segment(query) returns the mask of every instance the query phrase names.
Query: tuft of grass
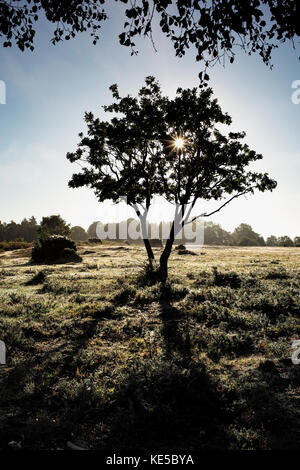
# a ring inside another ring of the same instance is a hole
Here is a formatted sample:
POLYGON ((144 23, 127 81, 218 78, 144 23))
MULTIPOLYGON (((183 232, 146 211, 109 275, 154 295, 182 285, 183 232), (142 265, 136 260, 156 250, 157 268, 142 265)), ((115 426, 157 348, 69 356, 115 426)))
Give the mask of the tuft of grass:
POLYGON ((179 255, 188 255, 197 256, 197 253, 194 252, 187 249, 179 249, 178 252, 179 255))
POLYGON ((43 271, 40 271, 36 274, 29 280, 24 284, 28 286, 42 284, 45 282, 46 278, 46 272, 42 270, 43 271))
POLYGON ((220 273, 217 268, 214 265, 213 270, 214 280, 214 284, 217 286, 228 286, 232 288, 239 288, 241 285, 241 279, 239 275, 235 272, 220 273))
POLYGON ((274 270, 268 271, 265 277, 265 279, 275 280, 278 279, 289 279, 290 276, 284 268, 283 268, 279 270, 274 270))
POLYGON ((151 286, 155 284, 160 281, 160 275, 159 268, 157 267, 152 268, 149 263, 144 263, 140 269, 138 274, 136 275, 135 280, 136 285, 141 287, 146 286, 151 286))

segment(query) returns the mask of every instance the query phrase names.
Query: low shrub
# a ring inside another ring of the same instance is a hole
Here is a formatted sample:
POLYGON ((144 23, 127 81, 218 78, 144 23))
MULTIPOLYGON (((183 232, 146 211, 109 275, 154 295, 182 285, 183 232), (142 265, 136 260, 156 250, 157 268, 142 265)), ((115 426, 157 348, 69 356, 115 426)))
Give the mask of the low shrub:
POLYGON ((66 248, 64 248, 61 253, 61 255, 59 259, 58 258, 58 262, 62 263, 71 262, 81 262, 82 260, 82 259, 74 249, 66 248))
POLYGON ((114 297, 115 302, 122 305, 122 304, 126 304, 129 300, 135 296, 136 290, 133 286, 127 285, 125 284, 118 290, 114 297))
POLYGON ((161 301, 165 300, 166 301, 175 301, 180 300, 184 298, 188 295, 189 291, 187 287, 180 285, 176 284, 169 280, 164 283, 158 283, 155 287, 153 291, 156 298, 161 301))
POLYGON ((137 286, 150 286, 154 285, 158 282, 159 282, 161 277, 160 274, 159 269, 158 267, 153 269, 149 264, 150 263, 145 263, 140 270, 140 271, 136 277, 135 282, 137 286))
POLYGON ((46 279, 46 273, 43 271, 39 271, 38 273, 33 276, 33 278, 32 278, 28 281, 26 283, 27 286, 34 285, 43 284, 46 279))
POLYGON ((232 288, 239 288, 241 285, 241 280, 239 276, 236 272, 232 272, 222 273, 218 272, 217 267, 213 267, 214 280, 214 284, 217 286, 228 286, 232 288))
POLYGON ((290 277, 286 270, 284 269, 277 269, 279 270, 275 270, 269 271, 265 277, 265 279, 273 280, 278 279, 287 279, 290 277))
POLYGON ((98 238, 89 238, 88 241, 88 243, 93 244, 102 244, 102 240, 98 238))
POLYGON ((0 251, 8 251, 22 249, 30 248, 32 245, 31 243, 24 241, 10 241, 8 242, 0 242, 0 251))
POLYGON ((179 251, 180 250, 186 250, 186 246, 182 244, 180 244, 176 246, 175 249, 175 250, 179 251))
POLYGON ((194 255, 192 256, 198 255, 194 252, 186 249, 182 250, 178 250, 178 254, 181 255, 194 255))
POLYGON ((82 261, 82 259, 76 252, 77 248, 75 242, 63 236, 55 235, 39 238, 32 249, 32 261, 39 263, 42 262, 67 262, 71 261, 76 262, 82 261))

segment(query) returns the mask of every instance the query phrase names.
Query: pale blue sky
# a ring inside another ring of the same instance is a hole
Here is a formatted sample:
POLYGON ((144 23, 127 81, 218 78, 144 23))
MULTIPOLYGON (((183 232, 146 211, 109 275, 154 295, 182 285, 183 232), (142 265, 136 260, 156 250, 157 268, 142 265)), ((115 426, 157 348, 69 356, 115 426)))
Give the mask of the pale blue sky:
MULTIPOLYGON (((7 89, 6 105, 0 105, 0 220, 8 222, 12 219, 19 222, 25 217, 36 216, 39 221, 45 215, 60 214, 73 225, 81 225, 86 229, 93 220, 102 220, 108 209, 98 203, 92 191, 88 189, 68 189, 67 182, 78 167, 65 159, 66 152, 75 150, 78 139, 78 133, 84 129, 83 117, 84 111, 92 111, 97 115, 105 115, 100 105, 111 103, 110 84, 118 82, 121 93, 137 93, 146 75, 155 75, 160 81, 164 92, 172 97, 177 87, 189 87, 198 86, 198 74, 201 69, 192 53, 181 59, 175 57, 172 45, 157 32, 155 37, 158 53, 154 52, 150 42, 146 40, 139 43, 140 54, 131 58, 129 49, 119 46, 117 36, 121 29, 122 21, 120 14, 106 23, 102 31, 102 38, 97 46, 93 46, 88 35, 81 35, 76 39, 52 47, 48 25, 44 22, 40 23, 35 53, 21 52, 15 48, 0 50, 0 80, 5 81, 7 89)), ((300 106, 292 103, 292 82, 300 78, 298 57, 300 51, 294 51, 288 43, 274 53, 274 68, 271 72, 258 58, 239 53, 235 63, 224 68, 219 66, 210 71, 211 85, 223 109, 233 117, 233 130, 244 130, 247 134, 245 141, 256 151, 263 154, 265 158, 255 167, 270 173, 278 182, 278 188, 272 193, 260 193, 233 202, 211 219, 231 231, 241 222, 249 223, 258 232, 265 236, 287 234, 293 237, 300 234, 299 212, 300 198, 299 182, 300 166, 299 136, 300 106)), ((216 207, 216 203, 200 208, 201 212, 216 207)), ((169 212, 165 206, 161 214, 166 218, 169 212)))

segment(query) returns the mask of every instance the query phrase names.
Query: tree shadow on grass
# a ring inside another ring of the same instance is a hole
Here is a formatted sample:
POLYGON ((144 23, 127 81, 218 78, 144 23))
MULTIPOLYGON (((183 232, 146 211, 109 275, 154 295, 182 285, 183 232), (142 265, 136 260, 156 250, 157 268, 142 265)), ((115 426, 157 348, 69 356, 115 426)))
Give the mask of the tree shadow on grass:
POLYGON ((183 312, 180 311, 172 305, 169 299, 165 298, 160 300, 160 309, 161 311, 160 318, 162 322, 162 328, 161 332, 164 343, 166 357, 169 358, 173 356, 175 352, 184 360, 188 363, 191 359, 190 327, 187 315, 183 312))
MULTIPOLYGON (((162 356, 143 360, 137 359, 120 386, 118 394, 114 396, 114 401, 108 413, 103 413, 101 417, 110 415, 107 421, 110 429, 109 435, 104 441, 99 439, 94 442, 96 448, 123 450, 131 448, 147 451, 175 452, 221 449, 296 449, 300 444, 300 413, 297 404, 297 395, 292 394, 290 389, 299 385, 300 374, 292 366, 290 362, 286 365, 263 360, 259 365, 251 367, 241 365, 235 372, 225 368, 222 373, 228 385, 220 386, 220 376, 208 369, 203 361, 193 359, 191 347, 189 318, 172 304, 171 296, 159 295, 161 327, 164 349, 162 356)), ((215 365, 221 372, 222 366, 215 365)))
MULTIPOLYGON (((56 389, 60 381, 71 382, 78 372, 78 358, 89 340, 94 336, 99 322, 111 314, 105 310, 102 315, 98 314, 90 322, 85 324, 84 330, 73 334, 67 340, 59 335, 52 336, 50 345, 45 352, 35 351, 33 347, 21 347, 21 357, 16 365, 9 363, 0 370, 0 405, 1 409, 0 422, 0 449, 5 449, 10 441, 22 442, 22 447, 30 449, 48 449, 52 444, 65 442, 71 435, 74 423, 78 422, 89 409, 89 393, 84 394, 84 389, 79 401, 71 398, 64 394, 63 388, 57 393, 56 389)), ((39 332, 27 330, 26 334, 40 343, 46 338, 39 332)), ((18 345, 15 344, 15 354, 18 355, 18 345)))
POLYGON ((220 398, 215 385, 206 371, 204 363, 196 362, 192 359, 189 324, 187 316, 172 305, 171 299, 166 292, 160 291, 159 296, 161 331, 164 346, 161 357, 156 355, 145 360, 137 358, 120 385, 118 394, 114 396, 114 402, 109 413, 109 423, 110 433, 104 442, 99 439, 95 441, 95 446, 107 449, 124 450, 130 448, 145 451, 162 451, 197 450, 201 448, 226 448, 226 439, 224 425, 226 418, 220 398))
POLYGON ((116 400, 117 405, 110 421, 111 433, 105 444, 107 448, 114 448, 119 449, 134 448, 146 451, 171 451, 196 450, 207 447, 209 441, 219 448, 226 448, 221 412, 221 405, 215 389, 203 367, 177 359, 173 360, 150 361, 144 364, 139 364, 128 375, 127 379, 123 382, 116 400))
MULTIPOLYGON (((215 378, 210 375, 204 366, 199 363, 177 359, 173 360, 150 361, 144 364, 139 364, 128 373, 128 377, 123 383, 112 407, 109 420, 110 434, 103 448, 123 451, 128 448, 151 452, 175 452, 224 449, 298 449, 300 444, 299 426, 300 422, 300 415, 298 406, 299 398, 290 393, 290 386, 299 381, 300 374, 293 378, 294 371, 287 380, 281 377, 277 365, 270 371, 260 365, 245 374, 236 390, 219 389, 215 378)), ((97 441, 96 447, 104 444, 97 441)))

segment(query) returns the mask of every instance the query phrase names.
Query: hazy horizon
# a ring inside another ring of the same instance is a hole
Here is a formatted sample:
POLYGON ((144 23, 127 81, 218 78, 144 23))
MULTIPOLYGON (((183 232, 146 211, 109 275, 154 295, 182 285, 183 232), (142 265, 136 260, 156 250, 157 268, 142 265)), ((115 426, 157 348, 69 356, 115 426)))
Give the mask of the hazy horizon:
MULTIPOLYGON (((128 219, 133 219, 139 223, 141 222, 134 213, 131 217, 123 219, 114 220, 110 216, 110 221, 104 222, 100 219, 91 221, 87 226, 80 224, 73 225, 69 223, 68 219, 64 219, 67 224, 72 228, 78 226, 82 228, 87 232, 87 231, 92 224, 96 222, 101 222, 105 225, 106 224, 114 224, 123 223, 128 221, 128 219)), ((235 226, 233 230, 226 230, 222 225, 217 222, 215 222, 210 218, 199 218, 200 223, 204 222, 204 223, 212 222, 221 226, 221 228, 230 233, 233 233, 235 228, 243 224, 247 223, 243 221, 238 222, 236 226, 235 226)), ((154 224, 159 225, 160 223, 167 224, 172 224, 173 219, 172 218, 168 219, 147 220, 149 224, 154 224)), ((17 220, 4 221, 0 219, 0 223, 4 223, 9 224, 10 222, 14 222, 20 224, 24 218, 19 219, 21 220, 15 221, 17 220)), ((288 233, 279 233, 278 235, 272 234, 270 235, 275 235, 276 237, 285 236, 289 236, 292 240, 295 238, 288 233)), ((262 236, 265 240, 269 237, 264 236, 257 231, 254 226, 251 226, 254 232, 262 236)), ((33 217, 36 219, 38 226, 41 222, 41 219, 39 220, 33 215, 26 219, 33 217)), ((52 215, 62 215, 60 214, 49 214, 52 215)), ((299 234, 295 236, 300 236, 299 234)), ((149 236, 152 238, 152 235, 149 236)))

